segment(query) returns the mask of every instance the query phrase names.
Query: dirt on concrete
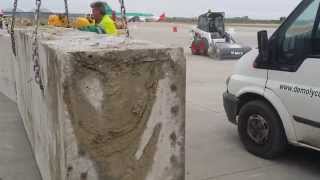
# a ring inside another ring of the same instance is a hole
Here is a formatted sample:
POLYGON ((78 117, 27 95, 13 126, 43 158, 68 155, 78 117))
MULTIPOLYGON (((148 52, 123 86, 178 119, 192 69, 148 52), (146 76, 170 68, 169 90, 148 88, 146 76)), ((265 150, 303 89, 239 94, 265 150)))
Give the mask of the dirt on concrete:
MULTIPOLYGON (((139 143, 149 118, 155 99, 158 82, 164 77, 163 64, 170 60, 170 55, 164 56, 165 50, 139 50, 129 51, 125 53, 117 51, 109 52, 75 52, 71 53, 71 57, 75 64, 75 71, 72 76, 64 85, 64 99, 71 117, 75 133, 80 146, 79 155, 83 156, 88 155, 95 163, 100 179, 111 180, 139 180, 145 179, 149 170, 153 163, 153 158, 156 151, 156 145, 159 140, 159 136, 161 129, 161 124, 157 124, 149 141, 140 159, 135 159, 135 154, 139 147, 139 143)), ((84 171, 80 179, 86 179, 86 175, 84 171)))

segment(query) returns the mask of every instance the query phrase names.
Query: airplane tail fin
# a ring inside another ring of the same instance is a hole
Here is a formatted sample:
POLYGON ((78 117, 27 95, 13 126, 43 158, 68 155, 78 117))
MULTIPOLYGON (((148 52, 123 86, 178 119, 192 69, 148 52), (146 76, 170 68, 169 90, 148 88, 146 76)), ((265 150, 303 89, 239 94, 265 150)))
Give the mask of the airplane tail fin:
POLYGON ((166 20, 166 16, 164 12, 161 16, 160 16, 158 21, 165 21, 166 20))

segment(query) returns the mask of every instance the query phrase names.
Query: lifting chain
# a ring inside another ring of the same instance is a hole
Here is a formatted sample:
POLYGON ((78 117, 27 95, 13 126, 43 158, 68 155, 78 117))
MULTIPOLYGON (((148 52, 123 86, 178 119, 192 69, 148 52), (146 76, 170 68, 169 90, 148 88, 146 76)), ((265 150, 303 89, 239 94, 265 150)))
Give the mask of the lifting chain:
POLYGON ((32 51, 32 57, 34 65, 33 67, 35 79, 35 81, 43 92, 44 88, 40 73, 41 68, 40 70, 39 57, 39 52, 38 35, 38 30, 40 22, 39 23, 40 10, 41 4, 41 0, 36 0, 36 4, 35 19, 35 25, 33 35, 32 51))
POLYGON ((65 15, 67 22, 67 27, 71 26, 70 25, 69 16, 68 4, 68 0, 64 0, 65 6, 65 15))
POLYGON ((14 33, 15 21, 17 8, 18 2, 18 0, 14 0, 14 4, 12 13, 12 17, 10 30, 11 40, 12 46, 12 50, 15 57, 16 55, 16 51, 15 40, 14 33))
POLYGON ((126 34, 129 39, 130 35, 127 21, 126 16, 126 9, 124 4, 124 0, 119 0, 121 7, 121 16, 122 22, 125 26, 126 34))

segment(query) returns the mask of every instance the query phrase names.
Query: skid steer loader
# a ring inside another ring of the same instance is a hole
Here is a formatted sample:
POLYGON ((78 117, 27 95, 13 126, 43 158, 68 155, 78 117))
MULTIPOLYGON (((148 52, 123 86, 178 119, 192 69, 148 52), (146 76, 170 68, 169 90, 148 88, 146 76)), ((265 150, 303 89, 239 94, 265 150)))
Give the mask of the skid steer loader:
POLYGON ((225 25, 224 21, 225 13, 221 12, 212 12, 210 11, 198 17, 198 23, 197 27, 192 30, 193 40, 191 46, 191 50, 192 54, 197 55, 208 55, 213 58, 218 60, 229 59, 238 59, 242 57, 246 53, 252 49, 249 46, 245 46, 237 43, 231 35, 225 31, 225 25))

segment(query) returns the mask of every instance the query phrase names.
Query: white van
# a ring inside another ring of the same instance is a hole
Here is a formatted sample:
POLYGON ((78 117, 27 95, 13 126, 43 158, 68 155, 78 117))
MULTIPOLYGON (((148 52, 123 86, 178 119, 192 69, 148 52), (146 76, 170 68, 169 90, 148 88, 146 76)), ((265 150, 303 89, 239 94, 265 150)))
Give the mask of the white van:
POLYGON ((248 151, 263 158, 273 158, 281 154, 285 150, 288 143, 298 146, 308 147, 316 150, 320 150, 320 24, 320 12, 319 8, 320 0, 303 0, 280 27, 276 31, 269 39, 266 31, 262 31, 258 33, 258 40, 259 48, 251 51, 241 58, 237 64, 234 73, 227 79, 227 90, 224 94, 224 105, 229 121, 238 125, 238 130, 241 140, 248 151))

